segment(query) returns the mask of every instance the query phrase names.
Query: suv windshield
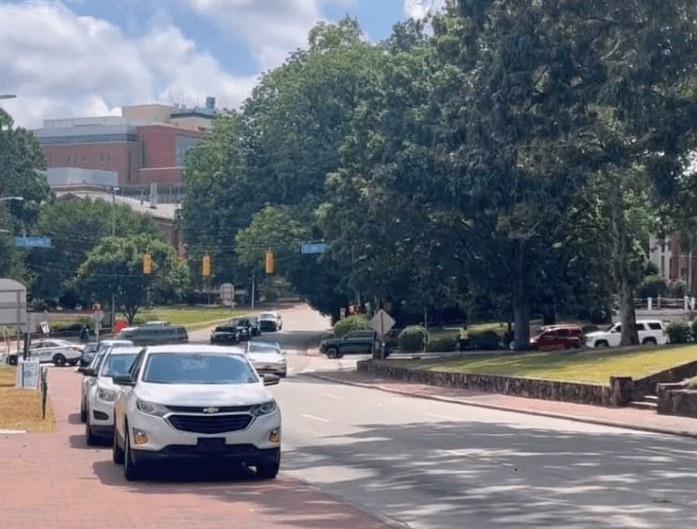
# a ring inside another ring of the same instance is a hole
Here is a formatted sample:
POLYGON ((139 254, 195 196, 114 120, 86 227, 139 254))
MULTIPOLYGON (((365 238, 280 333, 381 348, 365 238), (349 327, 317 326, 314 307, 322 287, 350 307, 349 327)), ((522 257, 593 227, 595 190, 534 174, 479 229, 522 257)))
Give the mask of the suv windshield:
POLYGON ((214 332, 232 333, 236 332, 236 328, 227 326, 225 327, 216 327, 214 332))
POLYGON ((196 353, 189 354, 183 353, 157 353, 149 356, 144 370, 143 381, 148 383, 163 384, 249 384, 258 382, 258 379, 244 358, 231 355, 196 353))
POLYGON ((132 354, 120 354, 116 355, 114 354, 110 355, 103 365, 101 371, 101 375, 106 377, 123 376, 128 375, 131 367, 137 355, 136 352, 132 354))
POLYGON ((260 316, 261 319, 275 319, 276 317, 277 316, 273 313, 262 313, 260 316))

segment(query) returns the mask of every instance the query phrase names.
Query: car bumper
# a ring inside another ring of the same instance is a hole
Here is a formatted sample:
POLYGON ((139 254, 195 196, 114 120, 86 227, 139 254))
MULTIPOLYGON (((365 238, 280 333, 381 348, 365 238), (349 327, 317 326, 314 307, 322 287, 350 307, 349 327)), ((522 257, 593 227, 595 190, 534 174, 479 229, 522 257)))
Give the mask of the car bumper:
POLYGON ((252 466, 263 462, 277 460, 280 456, 280 447, 268 448, 261 449, 249 444, 226 444, 225 446, 215 450, 209 450, 202 449, 197 446, 185 445, 170 445, 160 450, 156 451, 133 449, 131 453, 136 463, 154 463, 174 459, 186 461, 224 461, 232 463, 243 463, 252 466))
POLYGON ((235 344, 239 343, 239 340, 233 337, 211 337, 210 342, 212 344, 235 344))
POLYGON ((277 364, 274 365, 255 366, 256 371, 260 374, 268 374, 285 375, 287 372, 287 364, 277 364))
POLYGON ((110 433, 113 429, 114 421, 114 403, 105 402, 95 398, 94 401, 90 403, 90 424, 97 432, 101 429, 108 430, 110 433))
POLYGON ((225 438, 225 445, 251 445, 257 449, 271 449, 280 447, 281 416, 278 410, 271 414, 256 418, 243 430, 213 434, 205 434, 180 430, 176 429, 164 418, 148 415, 136 410, 129 413, 129 434, 131 438, 131 446, 136 450, 151 452, 159 452, 171 446, 186 446, 196 448, 199 439, 214 438, 225 438), (135 430, 147 434, 147 442, 136 443, 134 437, 135 430), (270 440, 272 432, 278 432, 278 441, 270 440))

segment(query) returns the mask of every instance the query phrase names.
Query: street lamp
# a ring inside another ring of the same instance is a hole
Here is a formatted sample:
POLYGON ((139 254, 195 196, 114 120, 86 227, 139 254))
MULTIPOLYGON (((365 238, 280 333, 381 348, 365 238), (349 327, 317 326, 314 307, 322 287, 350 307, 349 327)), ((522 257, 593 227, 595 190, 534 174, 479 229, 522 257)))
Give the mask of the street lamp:
MULTIPOLYGON (((116 237, 116 193, 121 189, 117 186, 111 186, 112 204, 112 237, 116 237)), ((111 304, 111 331, 113 335, 115 324, 116 315, 115 312, 115 293, 112 289, 111 304)))

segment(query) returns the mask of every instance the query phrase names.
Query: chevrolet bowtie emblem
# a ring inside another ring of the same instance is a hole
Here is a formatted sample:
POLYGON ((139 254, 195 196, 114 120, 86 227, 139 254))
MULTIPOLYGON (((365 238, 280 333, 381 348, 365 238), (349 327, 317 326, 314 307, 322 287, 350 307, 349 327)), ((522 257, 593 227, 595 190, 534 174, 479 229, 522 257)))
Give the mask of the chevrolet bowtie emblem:
POLYGON ((219 408, 215 407, 206 407, 208 408, 204 408, 203 411, 204 413, 211 414, 215 413, 219 411, 219 408))

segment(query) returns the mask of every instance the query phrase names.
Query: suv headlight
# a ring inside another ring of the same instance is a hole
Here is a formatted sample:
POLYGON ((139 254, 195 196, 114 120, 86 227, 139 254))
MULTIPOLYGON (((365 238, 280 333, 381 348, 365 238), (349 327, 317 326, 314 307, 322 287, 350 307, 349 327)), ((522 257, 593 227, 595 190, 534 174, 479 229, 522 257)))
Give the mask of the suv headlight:
POLYGON ((250 411, 251 414, 256 417, 259 417, 273 413, 277 409, 276 402, 273 400, 253 407, 250 411))
POLYGON ((118 394, 117 391, 104 388, 97 388, 97 399, 107 402, 112 402, 116 400, 118 394))
POLYGON ((165 406, 158 404, 138 399, 136 405, 138 409, 144 413, 159 417, 163 417, 169 411, 165 406))

